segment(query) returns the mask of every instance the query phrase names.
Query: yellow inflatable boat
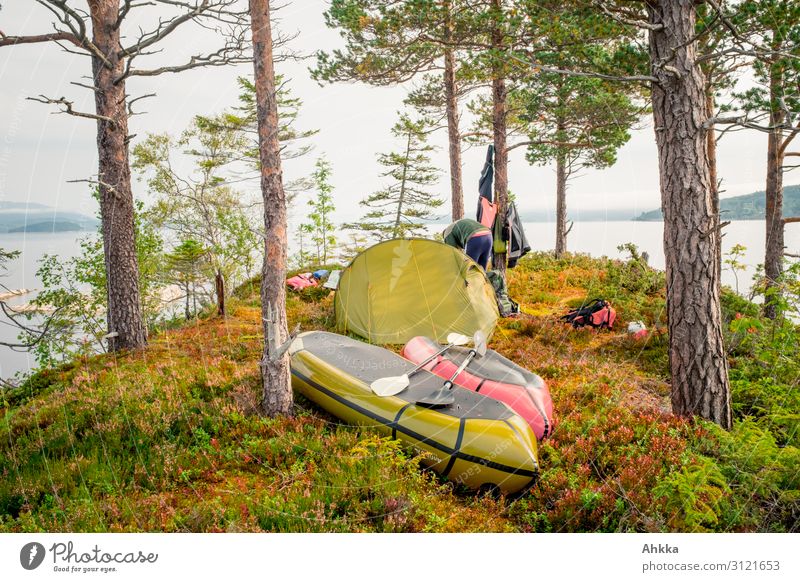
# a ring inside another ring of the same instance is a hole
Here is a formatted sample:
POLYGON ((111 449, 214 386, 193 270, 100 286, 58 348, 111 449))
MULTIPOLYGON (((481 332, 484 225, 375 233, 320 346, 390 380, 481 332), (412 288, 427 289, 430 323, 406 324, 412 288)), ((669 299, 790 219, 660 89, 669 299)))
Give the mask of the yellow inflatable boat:
POLYGON ((332 414, 349 423, 372 426, 381 432, 411 445, 425 453, 423 463, 453 481, 474 489, 491 488, 506 494, 519 494, 534 484, 538 474, 537 440, 528 423, 502 402, 456 386, 454 390, 455 403, 445 408, 433 409, 415 405, 416 400, 441 388, 443 380, 424 369, 411 376, 409 386, 397 395, 382 397, 371 392, 370 383, 379 378, 402 375, 414 368, 414 364, 388 350, 330 332, 306 332, 296 337, 290 348, 293 385, 296 390, 332 414))

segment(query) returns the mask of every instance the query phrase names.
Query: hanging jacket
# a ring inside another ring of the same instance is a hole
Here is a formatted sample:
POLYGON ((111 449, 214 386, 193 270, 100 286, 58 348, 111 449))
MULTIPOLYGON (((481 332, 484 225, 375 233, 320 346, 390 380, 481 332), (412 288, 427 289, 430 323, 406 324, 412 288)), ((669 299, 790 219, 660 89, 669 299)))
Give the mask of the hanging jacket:
POLYGON ((494 145, 488 145, 486 160, 480 176, 478 188, 479 192, 476 220, 485 226, 489 228, 493 227, 496 215, 496 206, 493 200, 493 161, 494 145))
POLYGON ((524 231, 521 219, 514 202, 509 202, 507 207, 506 218, 506 222, 508 226, 509 238, 507 246, 507 264, 508 268, 514 268, 518 260, 531 250, 524 231))

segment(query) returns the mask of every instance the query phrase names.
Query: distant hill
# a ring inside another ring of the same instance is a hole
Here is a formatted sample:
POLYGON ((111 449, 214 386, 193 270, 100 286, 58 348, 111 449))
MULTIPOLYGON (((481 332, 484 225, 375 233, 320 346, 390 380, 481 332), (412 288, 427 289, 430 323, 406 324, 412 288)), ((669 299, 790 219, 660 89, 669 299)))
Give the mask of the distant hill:
POLYGON ((0 233, 41 232, 58 232, 88 230, 94 230, 98 223, 97 219, 76 212, 62 211, 42 204, 10 201, 0 201, 0 233))
MULTIPOLYGON (((749 194, 727 198, 721 198, 720 203, 720 211, 723 220, 756 220, 765 218, 765 191, 760 191, 749 194)), ((783 213, 784 217, 800 215, 800 185, 794 185, 784 187, 784 202, 783 213)), ((663 218, 660 208, 641 214, 633 220, 639 221, 661 221, 663 218)))
POLYGON ((80 224, 69 221, 47 221, 43 222, 37 222, 14 228, 8 230, 9 233, 16 233, 25 232, 29 233, 42 232, 59 232, 80 231, 85 229, 80 224))
POLYGON ((46 205, 38 203, 30 202, 8 201, 0 201, 0 209, 29 209, 40 210, 53 209, 46 205))

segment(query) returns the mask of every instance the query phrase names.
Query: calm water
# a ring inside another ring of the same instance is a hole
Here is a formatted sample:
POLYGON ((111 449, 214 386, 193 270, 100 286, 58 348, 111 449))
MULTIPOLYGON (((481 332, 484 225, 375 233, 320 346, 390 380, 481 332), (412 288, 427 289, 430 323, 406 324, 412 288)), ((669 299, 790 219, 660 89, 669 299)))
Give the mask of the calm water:
MULTIPOLYGON (((635 243, 641 251, 649 252, 651 266, 664 269, 664 258, 662 246, 663 222, 650 222, 619 221, 615 222, 584 222, 575 224, 568 238, 568 247, 570 251, 622 259, 625 255, 617 250, 616 246, 629 242, 635 243)), ((36 276, 39 259, 45 254, 58 254, 67 259, 80 253, 79 239, 91 233, 81 233, 33 234, 0 234, 0 249, 21 251, 21 257, 10 263, 0 282, 9 289, 40 289, 42 284, 36 276)), ((763 261, 765 227, 763 221, 735 221, 724 229, 723 254, 728 252, 733 245, 740 244, 747 248, 743 262, 749 265, 745 273, 739 273, 739 291, 746 294, 757 264, 763 261)), ((36 363, 27 355, 0 346, 0 376, 8 377, 19 371, 27 371, 36 363)), ((526 233, 533 250, 548 250, 554 247, 554 223, 525 223, 526 233)), ((800 253, 800 225, 788 225, 786 231, 786 244, 789 252, 800 253)), ((0 320, 0 341, 14 341, 18 332, 0 320)), ((723 269, 723 283, 735 288, 736 284, 733 272, 723 269)), ((33 295, 7 300, 11 305, 29 302, 33 295)))
MULTIPOLYGON (((7 263, 7 271, 0 275, 0 284, 9 289, 41 289, 41 282, 36 275, 39 260, 46 254, 56 254, 67 259, 75 256, 80 252, 79 239, 92 233, 84 232, 71 232, 67 233, 0 233, 0 248, 6 251, 18 250, 22 253, 17 259, 7 263)), ((15 351, 0 345, 0 377, 12 377, 16 372, 28 370, 35 365, 35 361, 27 353, 15 351)), ((18 333, 16 328, 12 327, 4 317, 0 315, 0 341, 15 342, 18 333)), ((24 296, 16 297, 6 300, 11 305, 26 303, 34 297, 35 293, 24 296)))

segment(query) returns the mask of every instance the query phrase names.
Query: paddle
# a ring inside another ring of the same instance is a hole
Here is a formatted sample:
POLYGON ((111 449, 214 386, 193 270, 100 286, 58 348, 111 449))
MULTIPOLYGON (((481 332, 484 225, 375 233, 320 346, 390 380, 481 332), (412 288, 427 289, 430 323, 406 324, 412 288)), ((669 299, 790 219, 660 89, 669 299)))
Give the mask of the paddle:
POLYGON ((443 385, 440 389, 416 401, 418 405, 429 408, 439 408, 448 406, 453 404, 455 400, 452 390, 454 385, 454 381, 464 370, 475 355, 485 355, 487 348, 485 334, 480 330, 475 333, 474 342, 474 346, 452 376, 443 385))
POLYGON ((410 382, 409 377, 421 369, 437 357, 454 346, 459 345, 464 345, 470 342, 470 337, 460 334, 452 333, 447 336, 448 344, 410 371, 400 376, 380 378, 372 382, 370 386, 373 392, 380 396, 389 396, 397 394, 406 388, 410 382))

